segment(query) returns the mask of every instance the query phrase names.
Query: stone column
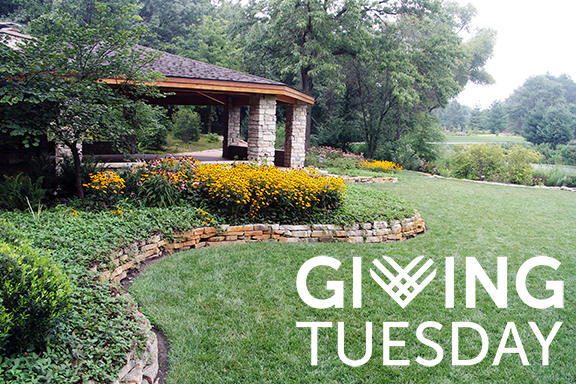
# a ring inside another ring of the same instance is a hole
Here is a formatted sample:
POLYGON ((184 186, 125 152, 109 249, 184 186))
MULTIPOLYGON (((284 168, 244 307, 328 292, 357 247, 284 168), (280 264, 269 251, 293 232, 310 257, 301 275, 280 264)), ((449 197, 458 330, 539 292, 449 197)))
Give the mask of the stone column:
POLYGON ((307 104, 299 102, 296 104, 291 104, 286 107, 286 131, 284 162, 285 166, 290 167, 300 167, 304 166, 305 156, 306 128, 307 104))
POLYGON ((273 95, 262 95, 252 95, 250 99, 249 125, 248 134, 248 159, 260 162, 266 161, 270 165, 274 165, 276 128, 276 97, 273 95))
POLYGON ((223 158, 230 158, 229 153, 228 147, 232 145, 238 145, 240 138, 240 106, 234 106, 233 99, 232 97, 228 97, 228 101, 224 108, 224 117, 223 148, 223 158))

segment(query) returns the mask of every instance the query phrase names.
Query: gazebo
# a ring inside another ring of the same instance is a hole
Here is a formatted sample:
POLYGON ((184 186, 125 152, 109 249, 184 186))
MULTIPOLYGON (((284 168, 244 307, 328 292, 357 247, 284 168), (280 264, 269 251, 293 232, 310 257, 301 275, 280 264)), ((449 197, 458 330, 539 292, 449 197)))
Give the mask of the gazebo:
MULTIPOLYGON (((149 68, 161 73, 165 76, 165 80, 156 84, 160 90, 172 94, 164 98, 147 100, 152 104, 161 105, 185 105, 218 106, 224 107, 223 157, 230 159, 246 159, 289 167, 304 166, 307 107, 314 103, 314 98, 292 88, 283 83, 213 65, 187 58, 137 45, 136 49, 158 52, 163 54, 153 62, 149 68), (285 151, 275 151, 276 125, 276 108, 278 104, 286 106, 285 151), (247 147, 240 146, 240 109, 243 105, 249 107, 249 124, 247 147)), ((16 42, 23 39, 32 39, 32 37, 22 34, 10 27, 0 29, 0 34, 7 35, 9 45, 13 47, 16 42)), ((113 86, 117 80, 105 79, 103 81, 113 86)))
MULTIPOLYGON (((151 69, 162 73, 166 79, 157 83, 160 90, 172 94, 164 98, 148 100, 153 104, 162 105, 185 105, 218 106, 224 107, 223 157, 229 159, 242 158, 289 167, 303 166, 305 157, 305 139, 307 106, 314 103, 314 98, 296 90, 282 83, 164 52, 160 52, 163 54, 151 64, 151 69), (286 105, 286 134, 284 151, 275 151, 276 125, 276 108, 278 104, 286 105), (243 105, 249 107, 248 147, 240 147, 240 109, 243 105)), ((149 47, 138 46, 137 48, 152 51, 149 47)), ((113 86, 115 80, 105 81, 113 86)))

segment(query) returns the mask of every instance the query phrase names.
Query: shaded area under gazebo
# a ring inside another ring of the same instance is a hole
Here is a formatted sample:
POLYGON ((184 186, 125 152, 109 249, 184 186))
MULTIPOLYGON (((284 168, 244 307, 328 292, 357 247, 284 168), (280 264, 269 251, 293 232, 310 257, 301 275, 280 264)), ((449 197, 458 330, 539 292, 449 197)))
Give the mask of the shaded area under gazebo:
MULTIPOLYGON (((151 64, 150 68, 165 75, 165 80, 156 83, 160 90, 171 94, 164 98, 147 100, 152 104, 166 105, 220 106, 224 108, 223 139, 222 156, 227 159, 263 161, 280 166, 295 167, 304 165, 307 106, 315 103, 313 98, 282 83, 171 54, 162 51, 162 55, 151 64), (276 105, 286 105, 285 150, 275 150, 276 128, 276 105), (249 106, 247 146, 240 146, 240 107, 249 106)), ((113 87, 117 80, 105 80, 113 87)), ((149 51, 155 51, 139 45, 137 48, 149 51)))

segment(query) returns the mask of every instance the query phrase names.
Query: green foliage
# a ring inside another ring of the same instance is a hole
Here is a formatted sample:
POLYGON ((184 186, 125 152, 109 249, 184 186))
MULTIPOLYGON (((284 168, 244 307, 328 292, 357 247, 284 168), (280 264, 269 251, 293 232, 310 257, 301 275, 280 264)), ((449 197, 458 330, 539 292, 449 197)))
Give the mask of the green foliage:
POLYGON ((191 109, 187 108, 183 108, 173 114, 172 118, 174 124, 173 131, 173 136, 187 143, 191 141, 198 141, 200 138, 200 132, 201 120, 199 114, 191 109))
POLYGON ((77 146, 89 137, 105 137, 111 140, 120 141, 132 132, 131 121, 137 114, 128 112, 138 110, 144 96, 160 96, 155 87, 147 85, 160 78, 158 73, 143 69, 157 57, 156 53, 134 48, 138 40, 148 32, 142 27, 121 29, 125 22, 134 19, 131 8, 123 8, 119 14, 108 13, 108 7, 99 3, 96 7, 97 15, 89 26, 81 27, 67 14, 58 11, 56 24, 60 32, 40 37, 34 40, 25 40, 16 51, 0 43, 0 60, 3 64, 0 79, 0 129, 14 136, 21 136, 27 145, 34 144, 33 138, 46 134, 57 143, 67 146, 72 152, 76 167, 75 182, 78 197, 83 198, 79 169, 80 158, 77 146), (122 79, 114 89, 100 79, 122 79))
POLYGON ((576 146, 570 145, 558 145, 554 150, 550 144, 541 144, 539 145, 535 145, 534 149, 541 153, 545 158, 541 161, 546 164, 552 164, 565 165, 576 166, 576 146))
POLYGON ((239 70, 241 63, 238 42, 228 36, 227 31, 227 27, 228 21, 219 16, 204 15, 199 24, 191 24, 187 33, 176 37, 171 45, 171 50, 181 56, 190 58, 211 64, 231 69, 239 70))
POLYGON ((361 155, 357 155, 353 153, 349 153, 337 148, 327 147, 312 147, 306 152, 305 166, 325 169, 328 168, 334 168, 342 170, 348 170, 360 168, 364 157, 361 155))
MULTIPOLYGON (((171 122, 166 116, 165 110, 158 106, 152 106, 140 103, 133 106, 135 107, 129 112, 135 115, 132 118, 132 127, 135 131, 137 144, 140 149, 151 150, 160 150, 167 144, 168 128, 172 126, 171 122)), ((124 114, 129 113, 125 109, 124 114)))
POLYGON ((560 103, 546 107, 543 103, 538 103, 535 108, 529 111, 522 124, 523 131, 523 135, 529 141, 535 144, 549 143, 554 149, 559 144, 566 144, 573 138, 576 127, 574 120, 575 116, 571 112, 565 103, 560 103))
POLYGON ((482 180, 491 178, 502 173, 504 169, 504 150, 499 145, 492 145, 479 144, 475 145, 457 147, 457 153, 453 160, 453 173, 455 177, 477 180, 482 180))
MULTIPOLYGON (((26 245, 16 247, 0 240, 0 274, 2 281, 0 288, 0 321, 0 330, 3 335, 0 339, 0 351, 5 355, 41 349, 45 344, 49 333, 54 331, 54 322, 65 313, 68 307, 68 297, 70 293, 70 285, 67 278, 61 270, 47 257, 26 245)), ((4 226, 8 224, 3 220, 0 225, 4 226)))
POLYGON ((46 190, 42 188, 43 177, 41 176, 33 182, 29 175, 21 173, 14 177, 4 176, 4 181, 0 185, 0 204, 11 210, 29 210, 29 203, 33 208, 37 207, 43 197, 44 197, 46 190))
POLYGON ((218 134, 214 133, 208 133, 206 137, 206 142, 211 143, 215 143, 220 142, 220 140, 218 134))
POLYGON ((467 122, 472 109, 470 107, 460 104, 456 101, 451 101, 446 108, 438 110, 435 114, 440 118, 442 127, 448 130, 452 127, 456 130, 463 130, 467 122))
POLYGON ((543 157, 540 153, 522 146, 514 145, 511 150, 507 151, 505 158, 506 164, 507 181, 511 183, 517 184, 532 185, 532 175, 533 169, 531 164, 539 161, 543 157))
POLYGON ((167 157, 163 158, 158 158, 123 174, 126 184, 126 188, 122 193, 132 201, 136 200, 136 205, 140 206, 159 207, 167 207, 194 202, 196 195, 196 191, 194 187, 195 182, 196 170, 198 162, 190 157, 167 157))
POLYGON ((559 103, 561 104, 565 103, 564 92, 562 85, 542 75, 528 78, 520 88, 516 89, 506 102, 506 111, 508 115, 510 127, 513 132, 520 134, 522 133, 524 124, 530 113, 539 106, 544 109, 551 106, 559 103))
POLYGON ((486 120, 484 127, 489 131, 494 134, 498 135, 500 132, 505 131, 507 122, 507 116, 504 108, 504 104, 499 101, 494 101, 487 112, 486 120))
POLYGON ((569 187, 576 188, 576 169, 568 169, 558 166, 552 167, 541 167, 535 168, 532 172, 533 183, 537 185, 553 186, 560 187, 564 186, 569 187))
POLYGON ((329 215, 319 216, 316 218, 317 222, 339 224, 348 224, 381 221, 401 220, 414 215, 414 208, 404 200, 397 197, 390 193, 353 184, 349 184, 347 194, 342 206, 329 215))

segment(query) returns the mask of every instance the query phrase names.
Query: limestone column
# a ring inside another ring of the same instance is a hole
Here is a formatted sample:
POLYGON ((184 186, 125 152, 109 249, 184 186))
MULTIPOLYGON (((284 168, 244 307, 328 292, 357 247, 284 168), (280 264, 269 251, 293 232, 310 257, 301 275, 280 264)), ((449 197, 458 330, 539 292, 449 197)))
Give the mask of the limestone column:
POLYGON ((229 153, 229 146, 233 145, 235 146, 239 144, 240 136, 240 106, 234 106, 233 98, 228 96, 228 101, 224 108, 224 117, 223 148, 223 158, 230 158, 229 153))
POLYGON ((260 162, 266 161, 268 165, 274 165, 276 128, 276 97, 273 95, 252 95, 250 99, 249 125, 248 130, 248 159, 260 162))
POLYGON ((299 102, 296 104, 291 104, 286 106, 286 133, 285 144, 284 165, 288 167, 300 167, 304 166, 305 156, 306 128, 307 104, 299 102))

